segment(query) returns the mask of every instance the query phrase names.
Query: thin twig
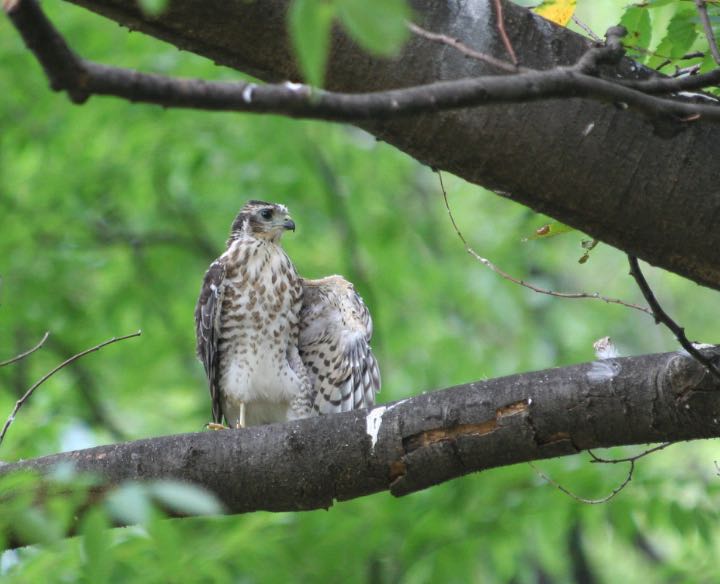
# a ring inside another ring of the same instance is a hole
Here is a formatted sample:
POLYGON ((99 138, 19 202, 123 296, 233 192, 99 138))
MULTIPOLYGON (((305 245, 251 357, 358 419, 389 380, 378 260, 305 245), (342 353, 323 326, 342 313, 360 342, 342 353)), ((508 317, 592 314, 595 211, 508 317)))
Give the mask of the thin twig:
POLYGON ((574 14, 571 18, 572 21, 585 32, 586 32, 591 39, 597 42, 602 42, 602 40, 589 26, 584 23, 574 14))
POLYGON ((623 301, 619 299, 603 296, 596 292, 592 293, 579 292, 575 293, 559 292, 541 288, 512 276, 497 266, 489 260, 479 255, 469 244, 460 230, 455 220, 449 205, 447 194, 440 171, 437 171, 445 206, 454 229, 456 233, 464 245, 466 252, 478 261, 506 280, 524 287, 538 293, 561 298, 576 299, 594 299, 603 301, 608 303, 621 305, 636 310, 643 312, 652 316, 652 311, 647 308, 634 304, 623 301))
MULTIPOLYGON (((74 377, 76 390, 80 398, 84 403, 88 413, 87 418, 92 424, 107 431, 114 441, 120 442, 128 439, 127 435, 116 423, 102 399, 102 395, 97 384, 97 381, 88 368, 82 362, 77 361, 67 370, 68 374, 74 377)), ((48 342, 47 347, 48 351, 54 352, 55 356, 61 361, 66 359, 73 355, 73 351, 57 336, 48 342)), ((25 387, 29 386, 26 382, 25 387)))
POLYGON ((697 350, 688 339, 684 332, 684 328, 678 325, 663 309, 660 305, 642 272, 636 257, 628 255, 630 270, 630 274, 635 280, 641 292, 648 303, 655 319, 656 323, 662 323, 673 333, 680 344, 693 358, 709 370, 714 377, 720 380, 720 371, 713 362, 697 350))
POLYGON ((32 348, 6 361, 0 362, 0 367, 3 367, 19 361, 30 355, 42 347, 45 342, 49 336, 49 332, 45 332, 45 333, 41 340, 32 348))
POLYGON ((114 337, 97 345, 72 356, 57 366, 41 378, 27 390, 23 396, 17 401, 11 413, 0 432, 0 444, 1 444, 9 428, 14 421, 17 414, 20 409, 32 395, 36 389, 56 373, 73 362, 92 352, 96 351, 106 346, 114 343, 141 335, 141 330, 121 337, 114 337))
POLYGON ((410 31, 419 36, 428 40, 449 46, 468 57, 487 64, 510 73, 515 73, 528 70, 508 62, 474 50, 458 39, 449 36, 444 34, 440 34, 429 31, 413 23, 408 22, 407 25, 410 31))
POLYGON ((711 53, 716 63, 720 64, 720 51, 717 44, 707 9, 706 0, 695 0, 695 4, 698 12, 705 36, 708 42, 711 53))
POLYGON ((505 29, 502 4, 502 0, 494 0, 497 22, 497 28, 504 45, 514 65, 518 65, 518 60, 512 45, 505 29))
POLYGON ((635 462, 631 460, 627 476, 620 485, 615 488, 605 497, 598 499, 588 499, 577 495, 573 493, 565 487, 551 478, 540 470, 536 465, 529 461, 528 464, 539 476, 565 494, 577 501, 583 503, 593 505, 603 504, 608 502, 623 490, 629 483, 632 480, 635 467, 635 462))
POLYGON ((653 453, 664 449, 674 443, 671 442, 666 442, 649 449, 647 449, 636 455, 628 457, 615 459, 607 459, 596 455, 592 450, 588 450, 588 454, 592 457, 591 463, 614 464, 628 462, 634 462, 641 458, 653 453))

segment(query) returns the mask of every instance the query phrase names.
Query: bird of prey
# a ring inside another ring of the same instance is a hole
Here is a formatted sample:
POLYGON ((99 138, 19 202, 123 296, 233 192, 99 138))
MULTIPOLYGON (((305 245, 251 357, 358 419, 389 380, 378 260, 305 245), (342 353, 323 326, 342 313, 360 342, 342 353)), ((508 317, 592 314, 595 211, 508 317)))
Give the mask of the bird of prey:
POLYGON ((302 280, 279 244, 283 231, 296 228, 285 206, 261 201, 249 201, 240 211, 233 223, 225 252, 212 263, 205 276, 195 312, 197 352, 207 375, 212 402, 213 427, 219 427, 223 419, 230 426, 243 427, 371 406, 380 385, 379 369, 368 344, 373 330, 369 312, 351 284, 338 275, 318 280, 302 280))
POLYGON ((242 427, 308 416, 312 410, 312 390, 298 351, 299 317, 302 304, 302 283, 291 261, 279 244, 285 230, 295 230, 295 225, 285 206, 253 200, 243 206, 232 225, 226 251, 212 263, 205 275, 195 312, 197 352, 207 374, 212 402, 212 416, 215 424, 221 424, 223 416, 229 426, 242 427))

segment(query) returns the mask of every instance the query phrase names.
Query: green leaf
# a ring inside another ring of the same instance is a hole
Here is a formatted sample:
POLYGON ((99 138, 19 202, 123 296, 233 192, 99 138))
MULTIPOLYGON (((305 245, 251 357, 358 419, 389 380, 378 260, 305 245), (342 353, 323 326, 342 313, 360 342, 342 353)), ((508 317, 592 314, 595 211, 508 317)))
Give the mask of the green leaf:
POLYGON ((697 23, 697 16, 693 6, 681 6, 670 20, 665 35, 654 51, 657 55, 654 56, 649 60, 648 65, 653 68, 658 66, 668 58, 675 59, 682 57, 689 51, 698 36, 697 23))
POLYGON ((289 11, 289 24, 290 34, 301 71, 306 82, 315 86, 321 86, 323 82, 328 53, 330 34, 334 13, 334 6, 328 2, 321 0, 294 0, 289 11))
POLYGON ((581 246, 585 251, 581 257, 579 258, 578 263, 585 264, 589 259, 591 251, 598 245, 599 241, 600 240, 594 239, 590 240, 584 240, 581 242, 581 246))
POLYGON ((140 524, 145 523, 150 519, 152 511, 152 507, 146 487, 137 483, 127 483, 119 487, 110 494, 106 500, 106 505, 108 510, 113 517, 121 523, 132 524, 140 524))
POLYGON ((58 540, 62 537, 62 533, 58 525, 43 509, 36 507, 30 507, 14 518, 14 526, 21 539, 25 541, 47 543, 58 540))
POLYGON ((104 511, 99 507, 95 507, 84 516, 81 532, 83 536, 82 542, 85 560, 84 566, 84 577, 87 582, 108 582, 110 578, 111 566, 111 558, 110 551, 111 541, 109 529, 110 525, 104 511))
POLYGON ((657 8, 665 6, 677 2, 677 0, 651 0, 643 5, 648 8, 657 8))
POLYGON ((713 532, 714 524, 713 519, 708 517, 705 513, 700 512, 696 514, 696 524, 699 536, 706 545, 712 545, 714 533, 713 532))
POLYGON ((385 56, 389 56, 397 53, 409 35, 406 22, 410 17, 410 11, 405 0, 337 0, 338 15, 343 25, 353 39, 357 41, 363 48, 372 53, 385 56))
POLYGON ((625 40, 634 47, 642 49, 647 49, 650 44, 652 36, 652 27, 649 13, 646 7, 640 6, 630 6, 623 15, 621 19, 620 24, 628 30, 628 35, 625 40))
POLYGON ((678 503, 672 502, 669 506, 669 516, 672 524, 681 535, 689 535, 695 527, 696 521, 693 513, 679 505, 678 503))
POLYGON ((166 8, 168 4, 168 0, 138 0, 139 6, 142 12, 147 15, 152 16, 159 16, 166 8))
POLYGON ((174 481, 157 481, 149 485, 149 491, 162 506, 179 513, 187 515, 206 515, 221 514, 222 506, 214 495, 203 489, 191 484, 174 481))
POLYGON ((536 229, 534 234, 522 240, 524 241, 528 241, 540 239, 545 239, 566 233, 575 231, 575 229, 565 224, 558 222, 551 222, 536 229))

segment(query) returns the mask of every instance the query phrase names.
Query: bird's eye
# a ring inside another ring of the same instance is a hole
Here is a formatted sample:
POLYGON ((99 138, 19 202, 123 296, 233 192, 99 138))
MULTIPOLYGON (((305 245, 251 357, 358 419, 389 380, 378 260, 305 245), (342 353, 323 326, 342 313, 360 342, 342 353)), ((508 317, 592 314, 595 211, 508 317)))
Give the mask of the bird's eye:
POLYGON ((261 214, 262 218, 266 220, 270 220, 272 218, 273 212, 271 209, 262 209, 261 214))

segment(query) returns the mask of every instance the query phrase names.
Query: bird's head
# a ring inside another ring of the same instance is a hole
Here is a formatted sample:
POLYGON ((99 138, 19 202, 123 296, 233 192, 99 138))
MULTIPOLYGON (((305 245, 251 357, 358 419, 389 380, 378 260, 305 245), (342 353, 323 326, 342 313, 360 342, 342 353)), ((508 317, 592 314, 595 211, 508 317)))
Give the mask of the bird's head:
POLYGON ((269 240, 278 243, 285 230, 295 230, 295 224, 284 205, 255 200, 251 200, 246 203, 236 217, 231 228, 230 241, 239 238, 243 233, 259 239, 269 240))

